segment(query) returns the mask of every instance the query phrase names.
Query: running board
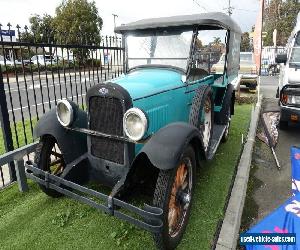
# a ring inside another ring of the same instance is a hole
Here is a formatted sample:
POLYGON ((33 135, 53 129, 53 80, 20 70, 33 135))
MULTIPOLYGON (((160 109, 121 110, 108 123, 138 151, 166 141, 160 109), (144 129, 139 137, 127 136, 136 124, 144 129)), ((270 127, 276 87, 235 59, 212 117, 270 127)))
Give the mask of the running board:
POLYGON ((213 134, 211 143, 207 158, 208 160, 212 160, 215 154, 220 143, 225 130, 226 129, 226 125, 222 125, 214 124, 213 130, 213 134))

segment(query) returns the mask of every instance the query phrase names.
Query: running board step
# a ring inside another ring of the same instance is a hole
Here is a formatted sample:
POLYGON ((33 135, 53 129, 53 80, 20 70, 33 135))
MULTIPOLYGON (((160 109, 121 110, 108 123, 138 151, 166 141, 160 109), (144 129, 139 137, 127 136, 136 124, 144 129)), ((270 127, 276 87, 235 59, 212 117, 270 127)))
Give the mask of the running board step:
POLYGON ((214 156, 221 141, 223 135, 226 128, 226 125, 222 125, 214 124, 213 130, 213 134, 211 143, 207 158, 208 160, 212 160, 214 156))

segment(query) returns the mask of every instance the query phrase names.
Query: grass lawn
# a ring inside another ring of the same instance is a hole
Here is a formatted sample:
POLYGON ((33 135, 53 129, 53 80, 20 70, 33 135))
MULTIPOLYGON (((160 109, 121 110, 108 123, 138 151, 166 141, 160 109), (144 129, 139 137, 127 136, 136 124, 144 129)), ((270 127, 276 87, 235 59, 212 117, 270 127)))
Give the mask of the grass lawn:
MULTIPOLYGON (((26 133, 26 137, 28 144, 33 142, 31 128, 30 120, 28 119, 24 121, 24 128, 22 121, 16 122, 16 128, 17 134, 13 125, 11 125, 11 130, 15 149, 18 148, 17 140, 16 137, 16 133, 18 136, 19 147, 26 145, 25 136, 26 133), (25 135, 24 132, 24 130, 25 131, 25 135), (25 130, 24 129, 25 126, 25 130)), ((4 143, 3 138, 2 131, 0 128, 0 155, 4 153, 5 151, 4 143)), ((33 126, 33 129, 37 122, 37 120, 38 119, 34 118, 32 120, 32 128, 33 126)))
MULTIPOLYGON (((16 184, 0 192, 0 249, 7 249, 133 249, 154 249, 154 244, 150 234, 116 218, 98 212, 90 207, 68 198, 55 199, 48 197, 38 189, 37 184, 30 182, 30 191, 26 193, 19 193, 16 184)), ((210 249, 219 220, 223 218, 224 213, 223 209, 236 164, 239 158, 241 146, 241 134, 246 135, 249 125, 251 105, 236 105, 236 115, 233 117, 229 140, 225 144, 221 144, 214 159, 210 162, 203 163, 197 174, 197 180, 191 217, 184 237, 178 249, 210 249)))

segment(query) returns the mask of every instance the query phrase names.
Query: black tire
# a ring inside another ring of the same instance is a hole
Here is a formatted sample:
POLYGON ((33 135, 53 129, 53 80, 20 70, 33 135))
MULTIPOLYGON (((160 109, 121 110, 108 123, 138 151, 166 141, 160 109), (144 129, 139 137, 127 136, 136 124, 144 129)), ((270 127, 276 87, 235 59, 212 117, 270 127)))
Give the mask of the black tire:
POLYGON ((211 120, 211 124, 209 134, 209 138, 208 143, 202 142, 204 152, 205 152, 206 155, 210 147, 213 132, 214 116, 214 104, 212 96, 212 90, 210 86, 206 85, 201 85, 196 91, 192 104, 189 117, 189 123, 194 126, 197 127, 202 135, 204 134, 204 126, 203 121, 200 120, 200 118, 205 111, 205 107, 206 101, 210 101, 211 120))
POLYGON ((288 128, 288 121, 286 121, 280 120, 279 123, 279 129, 282 130, 287 130, 288 128))
POLYGON ((257 87, 257 82, 253 83, 250 84, 252 85, 250 85, 248 90, 249 90, 250 93, 256 93, 257 87))
MULTIPOLYGON (((40 140, 35 152, 34 162, 36 163, 38 168, 45 171, 58 176, 61 175, 62 172, 65 166, 65 163, 63 158, 63 154, 57 153, 59 152, 54 152, 52 151, 56 144, 56 141, 54 137, 50 136, 43 136, 40 140), (54 163, 54 161, 61 160, 59 164, 56 169, 51 169, 50 164, 51 166, 51 156, 53 155, 56 154, 55 159, 52 163, 54 163), (57 158, 59 154, 60 156, 61 154, 61 159, 57 158), (59 167, 60 171, 56 173, 56 171, 59 167)), ((41 190, 49 196, 56 198, 63 196, 64 195, 52 189, 47 188, 43 185, 39 184, 41 190)))
POLYGON ((175 168, 170 170, 160 170, 155 189, 153 203, 154 205, 163 209, 163 228, 161 233, 157 233, 153 235, 156 245, 158 249, 175 249, 180 242, 182 238, 186 228, 190 214, 193 197, 195 178, 196 164, 195 153, 192 147, 188 145, 181 157, 179 165, 175 168), (183 177, 185 175, 184 184, 187 177, 189 182, 183 190, 181 186, 176 189, 178 182, 181 172, 183 177), (175 227, 170 227, 169 213, 171 213, 171 219, 175 220, 175 227), (182 206, 179 215, 177 214, 174 219, 174 213, 179 206, 182 206), (188 169, 188 173, 186 175, 182 171, 186 168, 188 169), (186 196, 186 199, 182 198, 186 196), (190 202, 186 203, 183 203, 188 201, 190 202), (174 195, 175 190, 176 194, 174 195), (182 195, 187 194, 189 195, 182 195))
POLYGON ((229 137, 229 133, 231 121, 231 108, 229 105, 227 113, 227 121, 226 128, 222 137, 221 142, 223 143, 227 142, 227 141, 229 137))

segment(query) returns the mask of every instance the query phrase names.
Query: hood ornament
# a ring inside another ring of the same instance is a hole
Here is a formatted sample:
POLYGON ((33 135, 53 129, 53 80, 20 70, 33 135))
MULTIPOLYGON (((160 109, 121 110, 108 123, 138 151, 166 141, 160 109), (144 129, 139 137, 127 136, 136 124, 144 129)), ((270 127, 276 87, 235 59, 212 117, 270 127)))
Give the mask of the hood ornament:
POLYGON ((102 95, 107 95, 108 93, 108 89, 104 87, 103 87, 99 89, 99 93, 102 95))

